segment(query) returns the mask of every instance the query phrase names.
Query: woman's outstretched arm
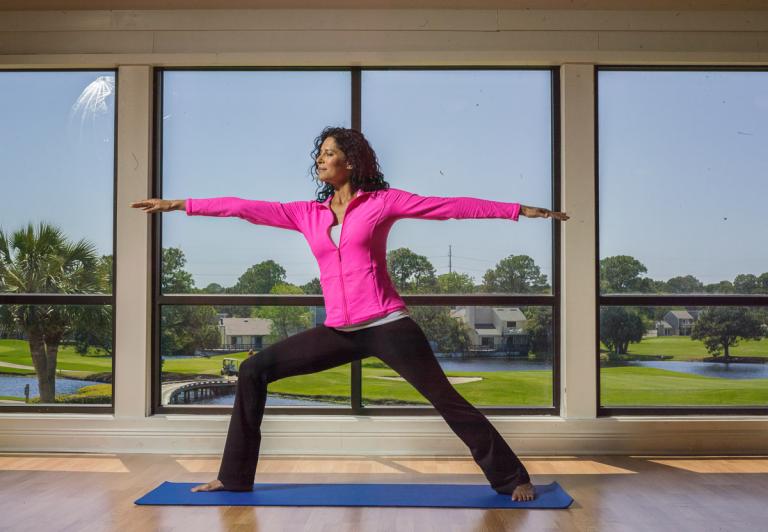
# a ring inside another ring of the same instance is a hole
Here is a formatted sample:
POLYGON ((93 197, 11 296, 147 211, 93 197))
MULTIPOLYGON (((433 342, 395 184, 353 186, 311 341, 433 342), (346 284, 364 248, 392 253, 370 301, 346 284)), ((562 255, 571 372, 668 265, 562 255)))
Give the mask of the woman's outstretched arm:
POLYGON ((564 212, 556 211, 552 211, 544 208, 521 205, 520 215, 532 218, 542 217, 546 218, 549 217, 564 221, 569 219, 569 216, 564 212))
POLYGON ((252 200, 228 196, 209 198, 189 198, 181 200, 168 200, 153 198, 130 204, 131 207, 141 208, 149 213, 156 212, 165 212, 173 210, 184 210, 188 216, 238 217, 255 224, 263 225, 300 231, 306 216, 308 202, 300 201, 284 203, 274 201, 252 200))
POLYGON ((166 212, 174 210, 186 210, 186 201, 182 199, 180 200, 169 200, 153 198, 131 203, 128 205, 133 208, 139 208, 145 212, 149 213, 158 212, 166 212))
POLYGON ((482 218, 499 218, 517 221, 520 215, 528 217, 552 217, 561 220, 569 219, 565 213, 555 213, 544 208, 526 206, 515 202, 505 202, 469 197, 451 197, 423 196, 410 192, 398 189, 390 188, 387 197, 387 215, 396 219, 403 218, 414 218, 436 220, 482 218))

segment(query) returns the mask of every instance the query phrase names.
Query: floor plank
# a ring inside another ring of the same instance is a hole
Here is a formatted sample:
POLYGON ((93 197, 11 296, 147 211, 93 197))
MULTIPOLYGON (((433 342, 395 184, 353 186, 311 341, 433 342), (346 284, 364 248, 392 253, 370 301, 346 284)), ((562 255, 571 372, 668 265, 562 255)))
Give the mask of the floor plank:
MULTIPOLYGON (((557 480, 576 500, 568 510, 500 510, 405 508, 268 507, 150 507, 133 505, 134 500, 164 481, 205 482, 216 477, 220 456, 196 455, 59 453, 0 453, 0 531, 37 531, 43 528, 60 531, 85 532, 129 530, 173 532, 212 531, 296 531, 319 532, 363 531, 474 532, 510 530, 595 532, 652 531, 764 531, 768 490, 768 456, 681 457, 661 456, 571 456, 521 457, 537 485, 557 480)), ((262 456, 257 471, 257 482, 325 482, 482 483, 486 480, 475 463, 467 457, 367 457, 262 456)))

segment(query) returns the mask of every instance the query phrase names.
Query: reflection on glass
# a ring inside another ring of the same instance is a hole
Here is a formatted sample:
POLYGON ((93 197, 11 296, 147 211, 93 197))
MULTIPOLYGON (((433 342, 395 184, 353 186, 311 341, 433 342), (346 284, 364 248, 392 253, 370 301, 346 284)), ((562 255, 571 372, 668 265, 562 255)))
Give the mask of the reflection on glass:
MULTIPOLYGON (((325 317, 324 307, 304 306, 251 306, 163 305, 161 312, 161 404, 165 406, 190 405, 232 406, 240 364, 250 356, 258 356, 262 350, 293 335, 323 324, 325 317)), ((350 405, 350 363, 328 370, 276 380, 268 384, 267 406, 310 406, 341 407, 350 405)))
MULTIPOLYGON (((511 307, 461 306, 411 306, 410 311, 412 317, 423 330, 441 367, 456 390, 474 406, 511 406, 546 407, 552 405, 552 307, 530 306, 511 307)), ((363 371, 362 393, 364 406, 405 405, 430 406, 429 402, 412 386, 373 354, 362 362, 363 371)))
POLYGON ((768 334, 768 307, 637 307, 603 306, 600 313, 600 373, 602 406, 711 406, 768 405, 768 334))
POLYGON ((0 273, 6 269, 12 272, 0 280, 0 293, 112 293, 112 276, 114 169, 115 72, 53 72, 48 72, 0 72, 0 157, 3 175, 14 185, 0 194, 0 248, 9 247, 10 256, 0 254, 0 273), (39 274, 28 275, 32 270, 39 274))
POLYGON ((45 404, 108 405, 112 403, 113 349, 112 329, 113 311, 111 305, 37 305, 8 304, 0 306, 0 405, 20 405, 41 406, 45 404))
MULTIPOLYGON (((426 196, 467 197, 548 207, 552 205, 551 73, 546 70, 392 70, 363 70, 361 92, 363 132, 377 153, 385 178, 393 187, 426 196)), ((525 293, 552 294, 551 221, 540 220, 531 224, 501 219, 398 220, 390 232, 388 262, 400 294, 431 293, 525 293), (401 275, 396 271, 399 264, 409 269, 401 275)))
POLYGON ((602 293, 685 294, 768 294, 768 247, 747 236, 764 227, 765 198, 768 194, 768 152, 765 148, 768 118, 768 72, 664 71, 599 71, 599 128, 600 288, 602 293))

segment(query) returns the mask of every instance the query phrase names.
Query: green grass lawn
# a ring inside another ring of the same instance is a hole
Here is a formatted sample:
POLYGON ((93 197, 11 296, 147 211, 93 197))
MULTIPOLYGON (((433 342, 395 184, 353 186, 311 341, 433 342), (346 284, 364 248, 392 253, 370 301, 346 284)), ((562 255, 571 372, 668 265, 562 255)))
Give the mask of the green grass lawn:
MULTIPOLYGON (((65 377, 67 373, 82 377, 95 373, 110 372, 112 368, 112 357, 96 353, 94 349, 89 349, 88 355, 81 355, 75 352, 72 346, 61 346, 57 354, 57 367, 65 377)), ((24 340, 17 340, 5 339, 0 341, 0 362, 6 362, 33 367, 28 342, 24 340)), ((19 368, 0 367, 0 372, 24 375, 34 374, 34 370, 26 370, 19 368)))
POLYGON ((687 374, 662 369, 633 367, 601 368, 601 405, 606 406, 673 405, 697 405, 720 406, 747 405, 768 405, 768 379, 728 379, 687 374))
POLYGON ((222 359, 227 358, 235 358, 241 361, 247 358, 247 352, 236 353, 223 355, 214 355, 208 358, 202 357, 187 359, 177 359, 165 360, 163 363, 163 372, 190 374, 198 374, 221 375, 222 363, 222 359))
MULTIPOLYGON (((616 367, 601 369, 601 401, 604 406, 625 405, 768 405, 768 379, 727 379, 694 375, 655 368, 616 367)), ((454 385, 457 390, 475 406, 545 406, 551 404, 551 372, 543 370, 534 371, 446 372, 450 376, 480 376, 482 381, 454 385)), ((269 384, 269 392, 348 404, 350 395, 350 365, 345 365, 321 372, 282 379, 269 384)), ((398 376, 395 372, 384 366, 376 357, 363 360, 363 399, 366 404, 428 404, 427 400, 406 382, 379 380, 372 376, 398 376)), ((708 356, 701 342, 679 337, 646 338, 641 344, 630 344, 630 354, 668 354, 680 361, 695 360, 708 356)), ((59 350, 58 367, 66 374, 83 376, 111 370, 111 358, 102 356, 80 356, 70 346, 59 350)), ((165 372, 195 375, 199 374, 220 375, 223 357, 245 359, 248 354, 242 353, 191 359, 166 360, 163 368, 165 372)), ((32 365, 26 340, 0 340, 0 360, 17 364, 32 365)), ((731 352, 736 356, 768 356, 768 339, 757 342, 744 342, 731 352)), ((85 387, 78 395, 84 402, 96 396, 106 396, 108 384, 85 387)), ((9 368, 0 368, 5 373, 29 374, 34 372, 9 368)))
MULTIPOLYGON (((484 405, 495 406, 506 405, 551 406, 552 398, 552 383, 551 370, 532 370, 530 371, 450 371, 445 374, 452 377, 482 377, 481 381, 453 384, 454 388, 471 403, 477 406, 484 405)), ((399 376, 393 370, 384 368, 364 368, 362 390, 364 403, 374 403, 387 402, 387 399, 393 398, 413 404, 429 405, 428 401, 408 383, 403 381, 390 381, 373 378, 375 376, 399 376)))
MULTIPOLYGON (((670 337, 655 337, 645 338, 639 343, 629 343, 628 350, 628 355, 671 355, 673 361, 699 361, 710 356, 702 341, 691 340, 690 337, 668 336, 670 337)), ((761 357, 768 358, 768 337, 757 341, 751 340, 739 340, 739 345, 729 349, 729 354, 733 356, 761 357)), ((601 352, 607 352, 606 346, 601 342, 601 352)))

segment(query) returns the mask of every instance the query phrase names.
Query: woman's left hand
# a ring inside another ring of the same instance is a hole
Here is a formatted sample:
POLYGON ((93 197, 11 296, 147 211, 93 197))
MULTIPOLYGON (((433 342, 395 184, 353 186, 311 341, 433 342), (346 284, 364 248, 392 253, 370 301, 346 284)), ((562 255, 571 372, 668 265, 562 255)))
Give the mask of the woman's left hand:
POLYGON ((525 206, 527 205, 521 205, 520 213, 526 217, 535 218, 541 217, 548 218, 550 217, 556 219, 563 221, 568 220, 569 216, 565 212, 553 211, 544 208, 525 206))

